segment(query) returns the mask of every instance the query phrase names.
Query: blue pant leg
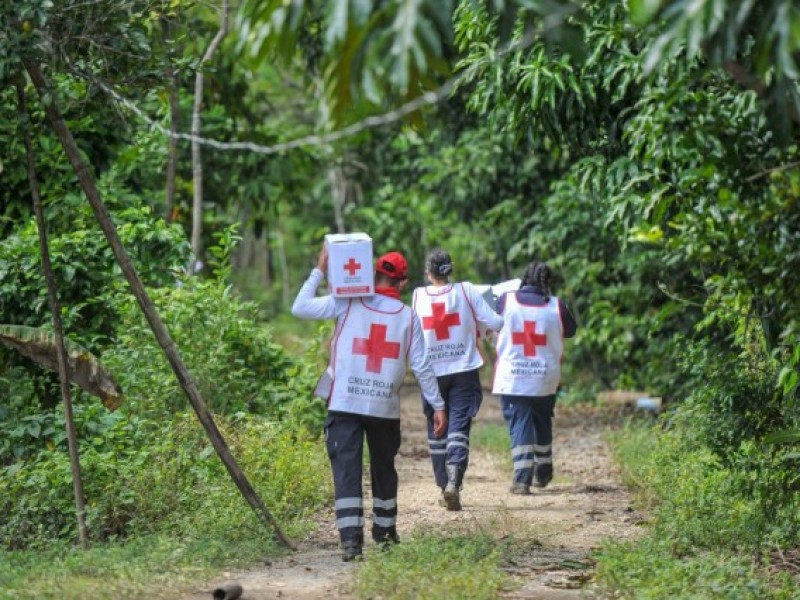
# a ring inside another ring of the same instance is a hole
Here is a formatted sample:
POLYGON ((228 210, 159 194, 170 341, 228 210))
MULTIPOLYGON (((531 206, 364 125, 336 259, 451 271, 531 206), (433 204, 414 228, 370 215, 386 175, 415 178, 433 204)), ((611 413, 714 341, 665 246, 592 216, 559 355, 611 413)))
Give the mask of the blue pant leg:
POLYGON ((469 443, 472 420, 481 404, 482 392, 477 369, 450 375, 449 403, 447 451, 446 464, 458 464, 461 477, 466 472, 469 462, 469 443))
POLYGON ((537 480, 545 483, 550 481, 553 475, 552 454, 552 441, 553 429, 552 425, 556 395, 532 397, 532 405, 534 432, 534 448, 535 476, 537 480))
POLYGON ((531 485, 533 477, 534 465, 534 450, 535 436, 532 401, 529 397, 519 396, 501 395, 501 401, 502 411, 509 431, 511 443, 511 451, 514 474, 514 482, 531 485))
MULTIPOLYGON (((438 487, 443 490, 447 484, 446 462, 447 446, 448 439, 446 435, 440 438, 435 437, 433 429, 433 410, 423 397, 422 401, 427 423, 428 444, 435 480, 438 487)), ((449 381, 444 377, 437 378, 439 390, 445 403, 445 410, 449 417, 449 381)))

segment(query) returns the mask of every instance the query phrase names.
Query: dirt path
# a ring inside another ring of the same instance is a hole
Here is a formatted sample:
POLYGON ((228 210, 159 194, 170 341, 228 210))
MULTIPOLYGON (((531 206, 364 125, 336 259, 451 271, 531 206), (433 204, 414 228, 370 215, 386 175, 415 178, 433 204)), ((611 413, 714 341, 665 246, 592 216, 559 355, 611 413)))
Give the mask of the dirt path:
MULTIPOLYGON (((398 532, 406 540, 415 530, 444 531, 453 528, 488 531, 499 537, 510 535, 527 538, 529 548, 515 564, 505 566, 515 583, 514 589, 503 594, 502 598, 532 598, 551 600, 587 597, 587 588, 580 589, 591 574, 590 551, 600 545, 602 538, 626 539, 637 535, 639 516, 631 510, 629 495, 622 486, 603 439, 613 418, 592 408, 557 409, 554 448, 555 480, 544 490, 536 490, 531 497, 514 496, 508 493, 511 478, 510 459, 501 460, 473 449, 462 495, 463 512, 447 512, 437 504, 438 490, 433 481, 423 420, 416 389, 407 385, 403 406, 403 441, 398 462, 400 476, 398 532)), ((301 541, 299 552, 245 572, 225 573, 184 600, 209 599, 214 588, 228 581, 236 581, 244 587, 244 600, 336 598, 350 598, 348 583, 358 563, 343 563, 340 559, 333 513, 332 508, 320 517, 320 528, 308 539, 301 541)), ((497 398, 487 394, 476 423, 503 423, 497 398)), ((369 494, 368 481, 365 486, 365 497, 369 494)), ((367 497, 365 507, 372 506, 367 497)))

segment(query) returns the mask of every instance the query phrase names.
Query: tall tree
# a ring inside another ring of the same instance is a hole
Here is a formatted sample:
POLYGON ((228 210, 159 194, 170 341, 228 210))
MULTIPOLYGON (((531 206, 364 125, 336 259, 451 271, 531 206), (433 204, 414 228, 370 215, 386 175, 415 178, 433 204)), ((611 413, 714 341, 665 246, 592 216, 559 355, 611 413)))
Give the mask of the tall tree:
POLYGON ((197 270, 203 255, 202 240, 203 216, 203 171, 201 146, 197 139, 201 133, 201 114, 203 102, 204 82, 204 69, 214 56, 223 40, 227 36, 230 9, 229 0, 223 0, 220 12, 220 24, 219 29, 207 48, 199 64, 195 78, 194 97, 191 132, 192 136, 193 191, 193 200, 191 242, 195 258, 193 272, 197 270))

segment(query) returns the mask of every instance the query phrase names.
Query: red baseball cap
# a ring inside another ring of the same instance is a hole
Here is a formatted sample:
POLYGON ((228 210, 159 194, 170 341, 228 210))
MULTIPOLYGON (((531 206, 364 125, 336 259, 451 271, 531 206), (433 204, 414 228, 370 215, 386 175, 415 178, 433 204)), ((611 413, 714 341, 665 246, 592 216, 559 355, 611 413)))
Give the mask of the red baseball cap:
POLYGON ((378 258, 376 264, 376 271, 394 279, 405 279, 407 275, 408 264, 404 256, 398 252, 390 252, 378 258))

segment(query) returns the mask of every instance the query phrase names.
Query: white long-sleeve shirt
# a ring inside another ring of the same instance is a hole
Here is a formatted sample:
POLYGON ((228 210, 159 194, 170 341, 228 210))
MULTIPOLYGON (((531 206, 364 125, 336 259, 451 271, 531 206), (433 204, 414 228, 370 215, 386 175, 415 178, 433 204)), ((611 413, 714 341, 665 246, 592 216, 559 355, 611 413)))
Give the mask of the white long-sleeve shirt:
MULTIPOLYGON (((324 277, 324 273, 315 267, 301 288, 292 307, 292 314, 299 318, 315 320, 337 319, 337 331, 342 325, 342 319, 346 314, 352 301, 363 301, 368 307, 381 312, 396 312, 401 301, 379 294, 369 297, 355 299, 349 298, 338 298, 328 295, 317 297, 316 292, 324 277)), ((440 394, 436 377, 430 362, 427 357, 426 349, 419 318, 412 312, 410 343, 408 354, 408 363, 419 383, 423 396, 434 410, 443 410, 445 406, 440 394)))

